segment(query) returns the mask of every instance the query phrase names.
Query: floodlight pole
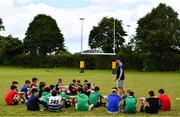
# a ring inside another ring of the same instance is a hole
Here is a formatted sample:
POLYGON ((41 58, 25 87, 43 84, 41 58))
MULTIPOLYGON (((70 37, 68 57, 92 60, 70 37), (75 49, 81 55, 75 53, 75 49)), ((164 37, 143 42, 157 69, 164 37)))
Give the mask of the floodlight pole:
POLYGON ((127 25, 128 31, 128 36, 130 40, 130 33, 129 29, 131 26, 132 25, 127 25))
POLYGON ((115 53, 115 17, 114 19, 114 33, 113 46, 113 53, 115 53))
POLYGON ((83 50, 83 27, 84 19, 86 18, 80 18, 81 22, 81 54, 80 67, 80 72, 81 74, 84 73, 84 62, 82 58, 83 50))
POLYGON ((83 52, 83 29, 84 19, 86 18, 80 18, 81 22, 81 55, 83 52))

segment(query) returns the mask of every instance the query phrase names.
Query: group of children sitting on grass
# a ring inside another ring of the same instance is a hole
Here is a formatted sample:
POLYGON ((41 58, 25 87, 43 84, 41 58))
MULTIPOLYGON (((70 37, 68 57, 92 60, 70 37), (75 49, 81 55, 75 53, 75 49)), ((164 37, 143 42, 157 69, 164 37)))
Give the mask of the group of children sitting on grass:
MULTIPOLYGON (((18 91, 18 83, 17 81, 13 81, 9 91, 7 93, 5 97, 5 102, 9 105, 16 105, 19 103, 26 103, 28 112, 29 111, 45 111, 45 110, 53 112, 57 112, 61 110, 63 108, 74 107, 78 111, 88 111, 101 106, 106 107, 108 113, 117 113, 121 111, 121 112, 128 113, 136 113, 137 111, 136 106, 137 100, 135 96, 133 91, 129 89, 126 92, 126 94, 118 95, 118 88, 114 87, 112 88, 111 92, 112 93, 107 96, 102 96, 99 91, 100 91, 100 88, 94 84, 90 82, 86 79, 82 85, 80 80, 72 80, 72 82, 69 86, 65 86, 62 81, 62 79, 58 79, 58 82, 54 85, 46 86, 46 82, 40 82, 38 86, 37 85, 38 79, 36 78, 32 78, 32 83, 28 80, 26 80, 24 86, 20 89, 22 90, 18 91)), ((159 89, 159 96, 155 96, 154 92, 153 91, 149 91, 149 97, 147 98, 141 98, 141 107, 140 112, 153 113, 158 113, 159 110, 166 111, 170 111, 171 105, 170 99, 169 98, 165 93, 163 89, 159 89)))

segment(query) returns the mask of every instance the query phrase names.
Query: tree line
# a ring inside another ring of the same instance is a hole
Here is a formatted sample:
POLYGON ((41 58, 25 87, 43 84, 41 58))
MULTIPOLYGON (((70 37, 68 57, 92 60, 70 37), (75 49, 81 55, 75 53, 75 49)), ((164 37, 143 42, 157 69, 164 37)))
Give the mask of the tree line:
MULTIPOLYGON (((99 49, 104 52, 109 53, 113 52, 113 38, 115 33, 115 40, 116 45, 115 46, 117 56, 121 56, 125 64, 127 69, 131 69, 149 71, 174 71, 180 69, 180 21, 178 18, 178 13, 171 7, 161 3, 155 8, 154 8, 148 13, 137 21, 138 26, 137 27, 135 36, 131 37, 130 42, 125 43, 125 36, 127 36, 127 32, 123 28, 122 24, 122 20, 116 19, 112 17, 103 17, 97 26, 93 26, 92 30, 90 31, 88 43, 91 49, 99 49), (114 33, 114 21, 115 23, 115 29, 116 29, 114 33)), ((78 67, 79 60, 83 58, 88 63, 87 68, 111 69, 109 65, 115 56, 89 56, 73 55, 66 50, 65 44, 63 35, 60 29, 57 25, 56 20, 49 16, 44 14, 40 14, 35 16, 33 20, 29 25, 25 34, 25 38, 21 41, 19 38, 15 38, 10 35, 6 37, 0 35, 0 64, 3 65, 29 66, 34 67, 60 67, 64 66, 68 68, 70 61, 65 59, 69 59, 72 61, 78 61, 74 62, 74 66, 78 67), (39 65, 38 62, 47 65, 39 65), (57 62, 62 63, 56 65, 57 62), (43 63, 43 59, 46 59, 43 63), (50 60, 55 60, 53 62, 50 60), (47 64, 48 61, 51 61, 47 64)), ((5 28, 3 25, 2 19, 0 17, 0 31, 5 30, 5 28)), ((73 62, 71 62, 71 63, 73 67, 73 62)))

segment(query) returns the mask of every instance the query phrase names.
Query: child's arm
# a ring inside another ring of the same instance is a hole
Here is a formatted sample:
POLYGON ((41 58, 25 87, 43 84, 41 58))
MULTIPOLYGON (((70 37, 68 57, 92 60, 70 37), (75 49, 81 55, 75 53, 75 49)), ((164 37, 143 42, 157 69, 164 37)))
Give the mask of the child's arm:
POLYGON ((75 99, 77 97, 75 96, 70 96, 70 99, 75 99))
POLYGON ((22 92, 18 92, 19 95, 24 95, 26 93, 22 92))
POLYGON ((120 106, 121 104, 122 110, 120 111, 125 112, 125 98, 120 101, 120 106))

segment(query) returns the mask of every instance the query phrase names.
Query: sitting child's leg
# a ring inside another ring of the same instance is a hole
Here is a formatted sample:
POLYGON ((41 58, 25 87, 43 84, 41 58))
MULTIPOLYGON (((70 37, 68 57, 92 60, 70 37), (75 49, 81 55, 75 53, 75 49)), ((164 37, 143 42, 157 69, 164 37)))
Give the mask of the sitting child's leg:
POLYGON ((39 103, 40 104, 44 107, 46 107, 44 108, 48 110, 48 106, 47 102, 41 100, 39 103))
POLYGON ((146 102, 145 98, 141 98, 141 103, 140 112, 144 112, 145 110, 146 102))

